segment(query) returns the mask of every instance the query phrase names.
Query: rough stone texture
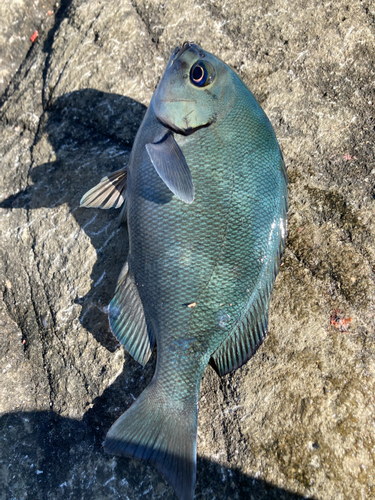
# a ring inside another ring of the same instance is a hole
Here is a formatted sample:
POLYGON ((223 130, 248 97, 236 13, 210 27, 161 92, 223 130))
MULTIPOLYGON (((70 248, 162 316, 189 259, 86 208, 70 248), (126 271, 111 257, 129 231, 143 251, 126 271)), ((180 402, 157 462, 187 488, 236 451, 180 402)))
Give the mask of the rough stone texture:
MULTIPOLYGON (((286 160, 290 182, 290 217, 288 242, 270 310, 270 334, 255 356, 245 366, 220 380, 209 367, 202 382, 199 419, 197 499, 239 499, 369 499, 375 497, 375 340, 374 333, 375 249, 374 195, 375 9, 371 1, 278 0, 165 2, 75 0, 62 2, 32 48, 18 56, 19 69, 2 62, 1 75, 14 75, 7 88, 0 113, 2 167, 0 200, 1 264, 0 356, 1 360, 0 396, 1 426, 0 498, 8 499, 175 498, 172 489, 152 467, 137 461, 104 455, 101 445, 108 428, 150 381, 155 364, 155 355, 144 370, 125 353, 110 334, 105 312, 127 252, 126 228, 117 226, 117 212, 78 209, 80 197, 106 173, 116 170, 127 161, 135 133, 173 47, 191 38, 235 68, 257 97, 273 123, 286 160)), ((28 4, 19 0, 19 19, 13 10, 14 22, 23 23, 28 4)))
POLYGON ((59 8, 59 3, 52 0, 2 0, 0 4, 0 95, 2 95, 27 55, 32 45, 31 38, 35 31, 42 32, 49 29, 54 21, 54 14, 59 8))

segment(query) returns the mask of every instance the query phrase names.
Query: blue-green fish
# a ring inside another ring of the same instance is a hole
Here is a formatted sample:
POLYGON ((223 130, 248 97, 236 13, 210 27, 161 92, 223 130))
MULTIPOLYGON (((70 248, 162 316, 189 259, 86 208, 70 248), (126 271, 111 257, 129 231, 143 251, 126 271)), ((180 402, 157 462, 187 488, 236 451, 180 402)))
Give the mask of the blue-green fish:
POLYGON ((196 472, 196 438, 200 380, 209 361, 221 376, 239 367, 251 357, 266 336, 270 298, 284 245, 287 221, 287 177, 282 155, 270 122, 252 94, 238 76, 222 61, 193 43, 187 42, 174 50, 138 131, 127 167, 105 178, 82 198, 81 206, 106 208, 123 206, 122 216, 126 218, 129 235, 129 252, 109 308, 110 325, 114 334, 136 360, 145 366, 157 342, 157 367, 152 381, 135 402, 110 428, 104 446, 107 453, 141 458, 151 461, 173 486, 180 500, 191 500, 194 495, 196 472))

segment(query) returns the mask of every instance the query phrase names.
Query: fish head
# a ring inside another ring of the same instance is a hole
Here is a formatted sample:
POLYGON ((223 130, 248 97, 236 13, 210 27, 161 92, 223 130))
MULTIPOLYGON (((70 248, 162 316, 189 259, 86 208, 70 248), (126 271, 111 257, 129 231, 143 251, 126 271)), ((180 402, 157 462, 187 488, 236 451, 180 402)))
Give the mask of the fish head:
POLYGON ((160 122, 175 132, 185 135, 189 135, 198 129, 208 126, 217 120, 233 102, 235 91, 234 74, 226 64, 216 57, 202 49, 197 45, 191 42, 185 42, 181 48, 177 47, 172 54, 161 80, 152 98, 151 105, 156 116, 160 122))

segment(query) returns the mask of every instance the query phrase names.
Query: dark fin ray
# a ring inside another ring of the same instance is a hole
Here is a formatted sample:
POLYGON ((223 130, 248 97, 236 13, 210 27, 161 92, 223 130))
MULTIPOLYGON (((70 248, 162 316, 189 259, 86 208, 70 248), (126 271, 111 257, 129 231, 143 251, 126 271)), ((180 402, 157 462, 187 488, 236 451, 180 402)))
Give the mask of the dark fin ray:
POLYGON ((116 337, 133 357, 137 361, 144 366, 147 362, 152 352, 155 341, 153 336, 147 327, 144 314, 143 306, 136 286, 128 271, 128 265, 125 264, 118 281, 115 293, 109 307, 109 319, 111 330, 116 337))
POLYGON ((213 354, 211 358, 210 363, 220 376, 222 376, 240 367, 250 359, 262 343, 268 332, 268 312, 269 306, 270 292, 263 299, 263 301, 255 301, 243 319, 237 325, 233 331, 213 354))
POLYGON ((177 410, 173 400, 168 400, 164 393, 160 395, 157 383, 151 383, 133 404, 113 425, 107 434, 104 446, 105 451, 110 454, 140 458, 153 463, 174 488, 179 500, 193 500, 196 475, 196 443, 197 421, 197 402, 177 410))
POLYGON ((267 333, 268 311, 268 305, 266 309, 259 309, 256 307, 237 325, 232 333, 220 346, 211 357, 211 364, 220 376, 222 376, 238 368, 246 362, 256 351, 263 341, 267 333))
POLYGON ((119 208, 124 202, 127 183, 127 172, 126 168, 123 168, 101 179, 100 183, 95 186, 86 193, 82 198, 80 202, 80 207, 93 208, 100 208, 104 209, 115 208, 119 208))
POLYGON ((146 149, 153 165, 155 169, 163 181, 173 193, 183 201, 189 204, 193 202, 194 198, 194 188, 193 181, 190 170, 187 164, 184 156, 180 148, 174 138, 172 133, 168 132, 159 142, 151 144, 146 144, 146 149))

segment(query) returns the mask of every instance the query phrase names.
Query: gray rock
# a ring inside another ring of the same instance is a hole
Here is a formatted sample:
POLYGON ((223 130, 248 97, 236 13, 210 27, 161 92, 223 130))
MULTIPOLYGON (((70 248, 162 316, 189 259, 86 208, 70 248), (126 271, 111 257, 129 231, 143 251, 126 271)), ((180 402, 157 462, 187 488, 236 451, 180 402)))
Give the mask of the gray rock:
POLYGON ((3 0, 0 4, 0 97, 10 84, 11 81, 32 48, 33 43, 31 39, 35 31, 42 33, 50 29, 54 21, 55 15, 55 11, 59 11, 60 7, 59 3, 52 0, 31 0, 16 0, 3 0))
MULTIPOLYGON (((2 168, 0 200, 1 264, 0 356, 1 466, 0 497, 5 499, 128 498, 175 498, 172 489, 152 467, 138 461, 104 455, 101 444, 108 428, 152 379, 156 355, 143 370, 111 336, 105 312, 127 252, 126 228, 117 226, 117 212, 78 209, 80 197, 104 175, 126 163, 137 128, 174 46, 191 38, 233 66, 258 98, 273 124, 286 160, 290 182, 289 239, 270 310, 270 334, 255 356, 242 368, 220 380, 208 367, 202 382, 199 419, 197 499, 275 498, 364 499, 375 497, 375 339, 374 302, 375 280, 374 219, 375 144, 374 113, 374 8, 371 1, 333 2, 276 1, 163 3, 156 2, 74 0, 62 3, 49 29, 41 30, 38 42, 18 59, 19 71, 5 59, 5 75, 13 75, 0 110, 2 168)), ((26 3, 19 3, 25 15, 26 3)))

